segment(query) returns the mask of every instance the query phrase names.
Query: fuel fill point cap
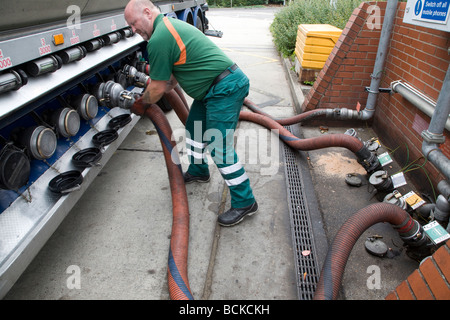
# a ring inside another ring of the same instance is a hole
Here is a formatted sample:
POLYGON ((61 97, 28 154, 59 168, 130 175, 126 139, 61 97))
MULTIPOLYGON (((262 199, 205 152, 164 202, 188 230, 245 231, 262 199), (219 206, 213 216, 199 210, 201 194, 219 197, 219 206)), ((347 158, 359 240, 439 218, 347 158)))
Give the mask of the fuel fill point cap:
POLYGON ((382 257, 384 257, 388 251, 388 248, 386 244, 382 241, 378 239, 372 238, 368 238, 365 242, 365 247, 367 251, 371 254, 375 256, 382 257))
POLYGON ((79 190, 81 186, 80 186, 83 181, 83 177, 80 171, 76 170, 71 170, 60 174, 53 178, 49 183, 49 189, 53 192, 61 194, 68 193, 74 191, 79 190))

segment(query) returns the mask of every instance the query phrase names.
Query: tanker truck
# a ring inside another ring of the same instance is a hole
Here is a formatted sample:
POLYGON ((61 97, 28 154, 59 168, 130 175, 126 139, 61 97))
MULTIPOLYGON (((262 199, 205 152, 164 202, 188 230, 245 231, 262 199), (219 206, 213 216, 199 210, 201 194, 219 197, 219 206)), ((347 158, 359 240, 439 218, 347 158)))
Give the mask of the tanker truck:
MULTIPOLYGON (((79 0, 41 1, 17 0, 4 3, 0 13, 0 298, 3 298, 86 190, 140 118, 128 111, 135 91, 142 92, 149 80, 145 58, 146 43, 139 35, 134 34, 124 19, 123 12, 128 0, 79 0)), ((156 0, 155 3, 165 15, 182 20, 195 26, 206 34, 220 36, 216 31, 208 29, 208 21, 205 14, 208 8, 205 0, 192 0, 162 1, 156 0)), ((165 111, 170 110, 172 106, 162 99, 158 104, 165 111)))

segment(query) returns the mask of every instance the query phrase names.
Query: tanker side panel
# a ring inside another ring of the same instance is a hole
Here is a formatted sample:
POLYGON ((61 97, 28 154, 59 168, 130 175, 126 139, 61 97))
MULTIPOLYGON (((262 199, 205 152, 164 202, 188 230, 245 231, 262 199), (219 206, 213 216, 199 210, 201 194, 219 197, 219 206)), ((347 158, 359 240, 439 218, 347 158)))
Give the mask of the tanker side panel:
MULTIPOLYGON (((115 12, 122 12, 129 0, 60 0, 56 1, 48 0, 38 0, 34 1, 26 0, 14 0, 16 1, 7 0, 8 4, 2 6, 0 13, 0 37, 7 31, 15 31, 18 29, 24 28, 29 30, 33 27, 51 24, 63 24, 76 15, 79 14, 82 19, 98 15, 103 15, 115 12)), ((188 6, 192 8, 205 4, 205 0, 195 1, 176 1, 154 0, 153 3, 161 8, 163 14, 179 10, 188 6)))

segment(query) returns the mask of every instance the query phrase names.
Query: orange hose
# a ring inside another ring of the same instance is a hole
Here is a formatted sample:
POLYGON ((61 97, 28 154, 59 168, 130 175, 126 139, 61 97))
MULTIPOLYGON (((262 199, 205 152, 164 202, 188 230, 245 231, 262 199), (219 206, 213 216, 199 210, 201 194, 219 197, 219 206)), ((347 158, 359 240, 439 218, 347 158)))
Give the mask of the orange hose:
POLYGON ((183 101, 181 97, 178 92, 173 89, 172 90, 164 94, 165 97, 170 104, 177 115, 181 122, 185 125, 189 113, 189 109, 185 106, 188 106, 183 101))
POLYGON ((355 137, 345 134, 338 134, 326 135, 314 138, 304 139, 300 139, 291 133, 278 122, 266 116, 256 113, 241 111, 239 118, 241 120, 250 121, 261 125, 269 129, 278 130, 280 138, 288 145, 296 149, 305 151, 331 147, 344 147, 355 153, 360 151, 364 146, 363 142, 355 137))
POLYGON ((338 295, 347 261, 353 247, 364 231, 377 223, 384 222, 389 222, 396 229, 400 236, 404 234, 410 234, 417 224, 410 216, 407 212, 398 206, 386 203, 375 203, 360 210, 350 217, 339 230, 329 250, 321 272, 319 281, 314 296, 314 300, 327 300, 336 299, 338 295))
POLYGON ((170 298, 174 300, 182 300, 193 299, 189 286, 187 265, 189 234, 189 209, 187 195, 181 166, 179 160, 176 164, 173 160, 173 156, 178 156, 178 153, 175 142, 171 140, 172 134, 172 130, 168 121, 162 110, 157 105, 153 104, 146 110, 145 114, 153 123, 158 133, 161 143, 168 173, 172 198, 173 222, 168 261, 168 278, 170 298))

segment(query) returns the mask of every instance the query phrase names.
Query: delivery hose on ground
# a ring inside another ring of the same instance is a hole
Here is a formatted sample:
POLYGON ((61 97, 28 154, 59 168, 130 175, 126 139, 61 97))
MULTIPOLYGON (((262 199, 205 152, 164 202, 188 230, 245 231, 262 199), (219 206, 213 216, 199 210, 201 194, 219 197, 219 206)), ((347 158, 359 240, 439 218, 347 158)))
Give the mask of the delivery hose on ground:
POLYGON ((345 134, 333 134, 321 136, 316 138, 302 139, 298 138, 276 121, 266 116, 259 114, 245 111, 241 111, 239 119, 257 123, 269 129, 274 129, 279 131, 280 139, 293 148, 306 151, 309 150, 319 149, 329 147, 344 147, 355 153, 359 151, 364 146, 363 142, 356 138, 345 134))
POLYGON ((327 111, 326 109, 318 109, 305 112, 299 114, 289 118, 280 119, 276 119, 271 116, 265 112, 258 106, 253 102, 246 97, 244 100, 244 105, 248 108, 255 113, 263 115, 268 117, 282 125, 290 125, 294 124, 311 119, 311 118, 319 116, 326 115, 327 111))
POLYGON ((376 156, 369 151, 362 141, 355 137, 345 134, 331 134, 313 138, 301 139, 291 133, 279 123, 267 116, 260 114, 241 110, 239 118, 240 120, 249 121, 259 124, 269 129, 278 130, 280 139, 292 148, 303 151, 315 150, 330 147, 343 147, 353 152, 357 157, 359 162, 365 169, 369 173, 373 172, 380 168, 381 166, 376 156))
POLYGON ((314 300, 327 300, 336 299, 338 295, 347 261, 351 251, 356 242, 365 230, 379 222, 389 222, 398 232, 400 236, 405 243, 416 243, 418 238, 423 237, 420 225, 414 220, 410 216, 407 212, 396 205, 385 203, 377 203, 368 206, 360 210, 347 220, 339 230, 328 252, 315 293, 314 300))
POLYGON ((156 104, 152 104, 146 111, 145 114, 153 123, 158 133, 161 143, 168 173, 172 198, 173 221, 168 261, 168 274, 169 292, 171 300, 192 300, 193 297, 190 291, 187 270, 188 247, 189 237, 189 209, 187 195, 180 161, 174 161, 173 157, 178 155, 175 142, 171 140, 172 134, 172 130, 168 121, 162 110, 156 104))

